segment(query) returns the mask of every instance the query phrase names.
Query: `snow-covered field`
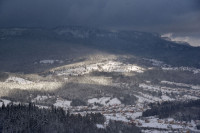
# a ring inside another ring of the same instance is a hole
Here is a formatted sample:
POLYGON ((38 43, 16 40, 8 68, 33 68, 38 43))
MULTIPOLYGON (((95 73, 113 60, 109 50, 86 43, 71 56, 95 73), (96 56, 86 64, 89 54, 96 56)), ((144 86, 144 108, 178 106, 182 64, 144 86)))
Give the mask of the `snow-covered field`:
POLYGON ((164 101, 180 100, 184 100, 191 99, 195 100, 200 98, 200 92, 198 88, 198 86, 191 85, 180 83, 171 82, 167 81, 161 81, 161 85, 155 85, 143 83, 139 84, 139 87, 143 89, 144 90, 154 92, 161 93, 161 96, 159 97, 153 96, 149 96, 145 94, 140 93, 142 94, 139 96, 135 96, 139 98, 139 102, 145 101, 147 102, 164 101), (163 84, 177 85, 176 86, 175 88, 163 86, 163 84), (173 94, 172 93, 176 95, 176 98, 168 96, 170 95, 168 94, 173 94), (188 87, 192 89, 189 90, 187 90, 189 89, 184 87, 188 87))
POLYGON ((162 67, 163 70, 167 70, 170 71, 168 70, 173 71, 178 71, 176 70, 182 71, 186 71, 193 72, 193 74, 197 74, 200 73, 200 69, 193 68, 189 67, 162 67))
POLYGON ((121 73, 126 72, 132 72, 143 73, 145 69, 141 67, 134 64, 126 64, 116 61, 114 61, 110 60, 112 61, 107 61, 99 63, 91 64, 87 65, 83 65, 71 68, 66 69, 61 71, 57 71, 56 74, 61 76, 62 75, 67 75, 67 76, 71 75, 75 76, 87 74, 93 71, 108 72, 117 72, 121 73))
POLYGON ((50 64, 59 63, 63 63, 63 61, 61 60, 51 60, 47 59, 49 60, 42 60, 38 62, 41 64, 50 64))
POLYGON ((97 99, 99 98, 93 98, 88 100, 89 105, 90 104, 93 104, 98 103, 99 104, 108 106, 109 105, 117 105, 121 104, 121 101, 119 99, 115 98, 106 97, 102 97, 102 98, 97 99))
POLYGON ((29 90, 43 90, 41 89, 46 90, 54 90, 59 88, 63 86, 61 85, 64 83, 60 82, 43 82, 31 84, 22 84, 12 83, 8 83, 0 82, 0 88, 9 89, 14 89, 29 90))
POLYGON ((10 77, 4 82, 9 83, 25 84, 33 84, 33 82, 19 77, 10 77))
POLYGON ((71 101, 66 100, 62 99, 59 99, 59 98, 55 101, 57 102, 53 104, 54 106, 58 108, 62 108, 66 109, 70 107, 71 101))
POLYGON ((194 85, 182 83, 179 83, 167 81, 161 81, 162 84, 177 85, 175 86, 182 87, 187 87, 193 89, 199 89, 200 91, 200 85, 194 85))
POLYGON ((0 82, 0 88, 5 89, 13 89, 30 90, 55 90, 61 87, 62 87, 63 83, 64 82, 50 82, 46 81, 36 82, 31 81, 18 77, 10 77, 4 82, 0 82))
POLYGON ((40 96, 42 95, 40 95, 36 95, 38 96, 33 99, 32 100, 33 103, 42 102, 49 99, 55 98, 55 96, 51 96, 47 95, 48 96, 44 95, 40 96))
POLYGON ((188 71, 193 73, 194 74, 199 74, 200 73, 200 69, 195 68, 191 67, 183 67, 185 66, 178 67, 174 67, 170 65, 164 63, 164 62, 154 59, 148 59, 144 58, 145 61, 149 61, 153 66, 160 67, 164 70, 169 71, 188 71))

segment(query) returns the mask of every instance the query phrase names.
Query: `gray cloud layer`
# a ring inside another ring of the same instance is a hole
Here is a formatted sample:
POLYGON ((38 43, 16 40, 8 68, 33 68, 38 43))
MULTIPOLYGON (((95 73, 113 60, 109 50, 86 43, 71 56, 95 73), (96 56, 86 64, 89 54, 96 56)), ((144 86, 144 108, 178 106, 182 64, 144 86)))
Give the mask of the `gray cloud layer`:
POLYGON ((83 25, 103 27, 124 28, 129 29, 144 30, 148 31, 173 32, 187 32, 200 31, 200 0, 0 0, 0 27, 11 26, 18 26, 43 27, 53 27, 63 25, 83 25))

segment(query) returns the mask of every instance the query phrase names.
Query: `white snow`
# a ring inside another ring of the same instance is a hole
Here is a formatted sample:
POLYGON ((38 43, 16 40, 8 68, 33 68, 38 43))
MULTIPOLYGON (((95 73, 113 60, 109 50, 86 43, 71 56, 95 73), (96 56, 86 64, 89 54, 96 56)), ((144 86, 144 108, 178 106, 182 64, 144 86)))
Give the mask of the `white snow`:
POLYGON ((54 102, 54 106, 57 107, 65 108, 70 107, 71 101, 58 99, 57 99, 55 104, 54 102))
POLYGON ((116 116, 113 116, 113 114, 106 114, 104 115, 106 118, 107 122, 110 120, 121 121, 125 122, 129 122, 130 121, 126 119, 126 117, 119 114, 116 114, 116 116))
POLYGON ((41 64, 50 64, 59 63, 63 63, 63 61, 61 60, 42 60, 38 62, 41 64))
POLYGON ((150 62, 153 66, 160 67, 164 70, 170 71, 177 70, 182 71, 186 71, 193 72, 193 74, 197 74, 200 73, 200 69, 195 68, 191 67, 183 67, 185 66, 178 67, 174 67, 170 65, 166 64, 163 62, 155 59, 151 59, 143 58, 145 60, 150 62))
POLYGON ((42 60, 38 63, 45 64, 53 64, 54 62, 54 60, 42 60))
POLYGON ((24 90, 29 90, 33 89, 38 90, 54 90, 61 87, 63 84, 63 82, 45 82, 47 81, 43 82, 44 81, 38 82, 33 82, 33 84, 30 80, 30 82, 25 80, 21 80, 22 79, 18 80, 13 80, 15 81, 11 80, 13 81, 8 80, 4 82, 0 82, 0 84, 1 88, 10 89, 14 89, 16 88, 24 90))
POLYGON ((145 59, 144 57, 144 60, 147 60, 151 62, 153 66, 160 66, 164 65, 164 62, 156 60, 157 59, 145 59))
POLYGON ((192 85, 180 83, 176 83, 167 81, 161 81, 161 84, 168 84, 177 85, 174 88, 157 85, 145 84, 143 83, 138 86, 144 90, 155 92, 160 92, 162 93, 161 97, 152 97, 152 98, 141 93, 141 95, 137 96, 137 95, 135 96, 139 98, 139 102, 141 103, 146 101, 147 103, 149 98, 150 101, 148 102, 159 101, 165 101, 180 100, 195 99, 199 99, 200 91, 199 93, 198 85, 192 85), (172 93, 177 95, 175 99, 172 93), (182 94, 185 94, 183 97, 182 94), (173 96, 171 97, 170 97, 171 95, 173 96), (190 88, 192 89, 187 89, 190 88), (159 98, 160 100, 157 99, 159 98))
MULTIPOLYGON (((139 120, 140 123, 142 123, 141 127, 148 127, 152 128, 165 129, 169 129, 169 125, 172 129, 180 129, 184 128, 180 125, 172 124, 158 123, 158 118, 157 118, 151 117, 153 118, 148 118, 148 122, 142 121, 144 120, 139 120)), ((168 119, 168 122, 170 122, 174 121, 175 123, 174 119, 168 119)))
POLYGON ((106 97, 102 97, 102 98, 97 99, 99 98, 93 98, 88 100, 88 103, 91 104, 98 103, 104 105, 117 105, 121 104, 121 101, 119 99, 115 98, 106 97))
POLYGON ((154 91, 156 92, 160 92, 162 93, 161 97, 157 97, 149 95, 142 93, 139 94, 141 95, 134 95, 138 98, 138 102, 141 103, 147 102, 151 102, 160 101, 158 102, 165 101, 169 101, 176 100, 166 95, 166 93, 170 93, 174 91, 173 88, 159 86, 157 85, 144 84, 143 82, 143 84, 139 84, 139 87, 144 89, 145 90, 151 91, 154 92, 154 91))
POLYGON ((37 95, 37 97, 35 97, 32 101, 32 102, 43 101, 53 97, 49 96, 43 96, 37 95))
POLYGON ((115 98, 113 99, 112 99, 106 104, 109 105, 113 105, 117 104, 117 105, 121 104, 121 101, 119 99, 115 98))
POLYGON ((144 122, 146 121, 140 120, 139 121, 141 124, 142 122, 142 127, 146 127, 157 128, 167 129, 167 125, 162 123, 158 123, 157 120, 157 118, 151 118, 153 119, 148 119, 149 123, 144 122))
POLYGON ((142 83, 138 85, 140 86, 138 87, 145 89, 156 91, 158 91, 162 89, 160 88, 162 87, 153 85, 147 84, 142 83))
POLYGON ((36 107, 38 107, 40 109, 49 109, 49 107, 48 106, 36 105, 36 107))
POLYGON ((76 67, 72 67, 61 71, 56 71, 57 75, 68 75, 68 76, 72 75, 74 76, 87 74, 93 71, 108 72, 117 72, 121 73, 126 72, 135 72, 140 73, 144 72, 144 68, 138 66, 133 64, 126 64, 116 61, 106 61, 102 62, 93 64, 85 65, 81 65, 76 67))
POLYGON ((182 71, 186 71, 193 72, 193 74, 197 74, 200 73, 200 69, 188 67, 182 67, 184 66, 180 67, 173 67, 169 66, 167 67, 162 67, 163 70, 172 71, 177 70, 182 71))
POLYGON ((130 118, 136 119, 138 117, 142 116, 142 112, 135 112, 133 113, 126 113, 127 117, 132 117, 130 118))
POLYGON ((100 124, 96 124, 97 128, 105 129, 103 128, 105 128, 104 125, 100 124))
POLYGON ((33 82, 19 77, 10 77, 4 82, 8 83, 11 82, 19 84, 32 84, 33 82))
POLYGON ((161 97, 163 101, 169 101, 176 100, 169 97, 170 96, 163 95, 161 97))
POLYGON ((188 122, 180 121, 176 121, 172 118, 163 119, 159 119, 155 117, 148 117, 147 116, 146 121, 144 120, 138 119, 136 120, 140 122, 138 123, 141 123, 140 127, 144 127, 155 128, 153 129, 144 129, 143 132, 150 132, 154 133, 165 132, 163 133, 167 132, 171 132, 170 131, 175 129, 176 130, 180 132, 180 131, 184 132, 188 131, 189 128, 192 131, 197 131, 197 132, 199 131, 195 130, 196 124, 195 125, 194 121, 188 122), (163 129, 167 131, 162 131, 159 129, 163 129))
POLYGON ((142 97, 137 95, 134 95, 138 98, 138 102, 141 103, 148 102, 153 103, 154 101, 147 98, 142 97))
POLYGON ((1 108, 4 102, 5 107, 6 106, 12 102, 9 100, 4 99, 0 99, 0 106, 1 108))
POLYGON ((194 85, 182 83, 179 83, 167 81, 161 81, 162 84, 177 85, 176 86, 184 87, 188 87, 194 89, 200 89, 200 85, 194 85))
POLYGON ((169 133, 169 131, 165 131, 155 130, 142 130, 142 133, 169 133))
POLYGON ((141 95, 134 95, 138 98, 138 102, 141 103, 147 102, 150 103, 161 101, 162 101, 162 99, 158 97, 153 96, 146 94, 145 94, 141 92, 138 93, 141 95))
POLYGON ((184 95, 183 98, 187 99, 191 99, 195 100, 199 99, 199 97, 188 95, 184 95))

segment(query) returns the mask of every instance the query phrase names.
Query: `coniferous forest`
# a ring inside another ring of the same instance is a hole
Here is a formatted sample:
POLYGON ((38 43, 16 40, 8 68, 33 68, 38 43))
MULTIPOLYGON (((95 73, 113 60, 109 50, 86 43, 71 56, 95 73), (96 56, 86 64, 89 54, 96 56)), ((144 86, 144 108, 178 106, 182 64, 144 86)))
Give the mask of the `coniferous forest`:
POLYGON ((53 107, 50 109, 40 109, 33 104, 31 103, 28 105, 9 105, 7 106, 3 105, 0 109, 0 133, 55 133, 116 133, 120 132, 127 133, 136 133, 141 132, 139 128, 132 125, 128 125, 121 122, 111 121, 109 123, 106 128, 99 128, 95 125, 98 124, 102 124, 106 121, 103 115, 99 113, 100 114, 88 114, 84 116, 67 113, 63 110, 61 109, 57 109, 53 107))
POLYGON ((200 102, 199 98, 198 100, 192 100, 183 102, 177 101, 168 102, 158 103, 150 104, 151 108, 142 113, 144 117, 152 116, 156 115, 160 117, 158 118, 166 118, 171 117, 176 119, 177 120, 185 121, 198 120, 200 119, 200 102))

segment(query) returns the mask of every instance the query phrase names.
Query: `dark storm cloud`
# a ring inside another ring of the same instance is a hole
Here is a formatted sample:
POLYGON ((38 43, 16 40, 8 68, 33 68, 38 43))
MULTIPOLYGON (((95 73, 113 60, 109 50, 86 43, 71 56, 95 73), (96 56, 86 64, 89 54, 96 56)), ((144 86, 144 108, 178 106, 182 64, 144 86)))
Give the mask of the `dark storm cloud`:
POLYGON ((0 0, 0 26, 31 26, 38 27, 43 26, 52 27, 62 25, 87 25, 91 26, 120 28, 135 29, 139 30, 162 31, 191 31, 200 30, 200 24, 199 26, 200 18, 200 4, 199 0, 0 0))

